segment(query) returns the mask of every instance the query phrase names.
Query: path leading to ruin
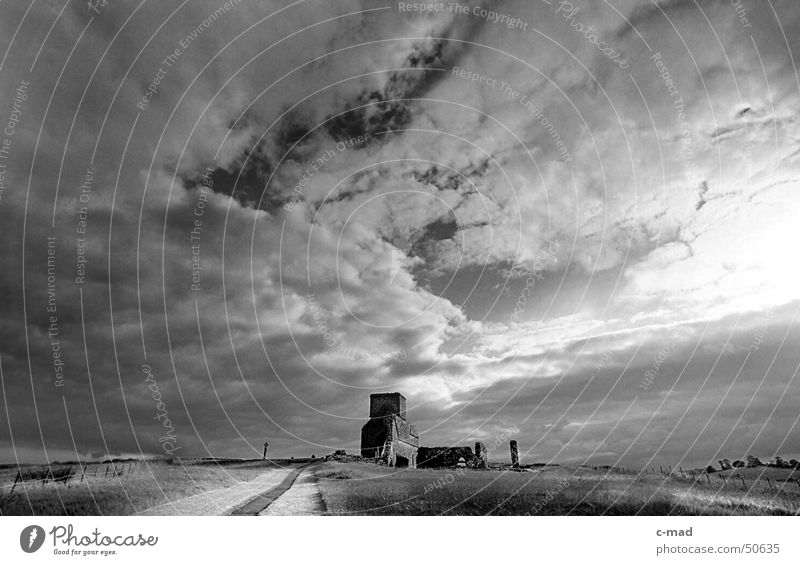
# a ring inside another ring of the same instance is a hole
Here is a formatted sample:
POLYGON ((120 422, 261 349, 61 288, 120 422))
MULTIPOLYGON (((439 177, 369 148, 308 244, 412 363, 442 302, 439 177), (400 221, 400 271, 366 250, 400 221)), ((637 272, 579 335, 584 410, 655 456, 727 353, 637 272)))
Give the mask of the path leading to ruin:
POLYGON ((243 482, 232 487, 208 491, 182 499, 152 507, 137 514, 162 516, 166 515, 199 516, 225 515, 235 513, 236 509, 259 497, 266 492, 270 492, 280 485, 289 475, 295 477, 305 466, 299 467, 274 468, 268 469, 251 481, 243 482))
POLYGON ((272 488, 251 499, 246 503, 238 506, 232 510, 231 515, 259 515, 263 512, 285 494, 292 489, 298 479, 303 473, 310 474, 309 467, 320 461, 315 461, 294 469, 285 476, 281 482, 272 488))
POLYGON ((317 479, 312 468, 307 468, 302 471, 289 489, 258 514, 262 516, 285 516, 308 515, 320 515, 326 513, 326 507, 317 484, 317 479))

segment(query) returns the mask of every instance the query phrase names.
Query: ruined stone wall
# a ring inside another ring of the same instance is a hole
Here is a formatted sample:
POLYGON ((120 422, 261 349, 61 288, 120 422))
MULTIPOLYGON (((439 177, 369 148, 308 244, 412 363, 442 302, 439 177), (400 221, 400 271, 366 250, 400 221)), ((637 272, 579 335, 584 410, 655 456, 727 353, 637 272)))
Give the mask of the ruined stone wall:
POLYGON ((382 394, 374 394, 370 395, 370 418, 376 418, 394 414, 406 419, 406 399, 400 393, 384 393, 382 394))
POLYGON ((397 466, 397 456, 401 456, 408 460, 408 466, 413 467, 417 466, 418 449, 414 446, 402 441, 394 441, 391 447, 392 451, 392 464, 397 466))
POLYGON ((475 442, 475 448, 474 467, 482 469, 488 467, 488 453, 484 442, 475 442))
POLYGON ((456 467, 459 459, 463 457, 467 463, 472 462, 474 457, 473 452, 471 447, 419 447, 417 462, 417 466, 421 468, 450 467, 456 467))
POLYGON ((391 426, 393 430, 393 438, 403 441, 413 446, 418 447, 419 443, 418 434, 415 427, 403 418, 400 418, 392 416, 387 416, 387 425, 391 426))
POLYGON ((362 427, 361 434, 361 457, 370 458, 378 457, 382 448, 385 444, 385 439, 386 429, 381 419, 371 419, 362 427))
POLYGON ((391 466, 396 464, 398 455, 407 459, 410 466, 416 466, 418 445, 419 441, 416 429, 403 418, 393 414, 377 418, 371 418, 362 429, 361 455, 365 458, 379 458, 391 466))

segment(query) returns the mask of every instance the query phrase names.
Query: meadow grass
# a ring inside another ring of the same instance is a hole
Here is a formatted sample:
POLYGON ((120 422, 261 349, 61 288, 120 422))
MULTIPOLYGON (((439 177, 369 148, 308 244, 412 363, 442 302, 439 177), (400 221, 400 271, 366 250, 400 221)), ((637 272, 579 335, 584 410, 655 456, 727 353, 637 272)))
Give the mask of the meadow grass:
POLYGON ((226 462, 212 461, 188 461, 172 464, 148 461, 135 463, 131 468, 119 476, 105 476, 106 464, 88 466, 86 477, 81 481, 81 468, 76 468, 74 477, 65 484, 49 482, 45 484, 38 482, 18 484, 11 493, 9 483, 13 483, 17 468, 4 468, 0 474, 0 484, 6 485, 0 491, 0 515, 129 515, 154 506, 212 490, 233 486, 240 482, 251 480, 277 463, 258 461, 226 462))
POLYGON ((727 484, 718 478, 710 483, 666 475, 643 475, 585 468, 549 467, 524 472, 441 469, 393 469, 369 463, 331 463, 322 466, 316 471, 322 495, 330 514, 383 515, 698 515, 793 515, 800 509, 800 492, 793 482, 770 491, 763 482, 743 488, 730 478, 727 484))
MULTIPOLYGON (((742 469, 706 476, 697 474, 697 481, 673 475, 627 473, 612 469, 552 466, 535 468, 522 472, 494 470, 418 469, 397 469, 371 463, 355 462, 326 462, 315 469, 318 484, 329 514, 338 515, 741 515, 792 515, 800 511, 800 486, 796 483, 797 473, 771 469, 742 469), (739 477, 746 479, 744 488, 739 477), (768 488, 767 475, 773 488, 768 488)), ((118 476, 105 476, 106 464, 90 465, 83 480, 81 468, 75 468, 75 475, 67 484, 32 482, 19 485, 10 493, 9 483, 13 482, 18 467, 0 469, 0 515, 128 515, 171 501, 251 480, 269 468, 286 465, 290 462, 185 460, 171 465, 165 462, 138 462, 118 476)))

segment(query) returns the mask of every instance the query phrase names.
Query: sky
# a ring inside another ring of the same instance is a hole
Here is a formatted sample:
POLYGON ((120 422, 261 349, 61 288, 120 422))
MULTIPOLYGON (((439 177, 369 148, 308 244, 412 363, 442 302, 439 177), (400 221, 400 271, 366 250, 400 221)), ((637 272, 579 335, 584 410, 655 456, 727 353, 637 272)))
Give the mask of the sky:
POLYGON ((800 459, 798 284, 800 108, 800 7, 793 1, 657 0, 446 2, 419 9, 415 3, 353 0, 112 2, 100 7, 61 1, 0 3, 0 231, 4 244, 0 260, 0 460, 37 462, 119 456, 260 457, 264 440, 275 457, 357 451, 371 393, 401 391, 424 446, 492 444, 491 459, 505 460, 509 436, 518 440, 523 463, 692 466, 750 455, 800 459))

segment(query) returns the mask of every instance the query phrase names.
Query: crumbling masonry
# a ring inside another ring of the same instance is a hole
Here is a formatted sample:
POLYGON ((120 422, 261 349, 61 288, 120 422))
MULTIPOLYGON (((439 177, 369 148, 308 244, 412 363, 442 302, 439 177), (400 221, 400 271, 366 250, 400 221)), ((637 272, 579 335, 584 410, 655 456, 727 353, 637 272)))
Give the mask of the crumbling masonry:
POLYGON ((416 468, 419 445, 419 436, 414 426, 406 420, 406 398, 399 393, 370 394, 370 420, 362 427, 361 436, 361 457, 379 459, 384 461, 391 466, 402 466, 416 468))

